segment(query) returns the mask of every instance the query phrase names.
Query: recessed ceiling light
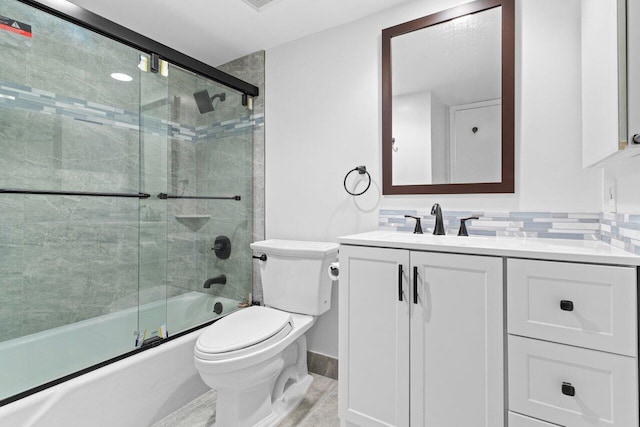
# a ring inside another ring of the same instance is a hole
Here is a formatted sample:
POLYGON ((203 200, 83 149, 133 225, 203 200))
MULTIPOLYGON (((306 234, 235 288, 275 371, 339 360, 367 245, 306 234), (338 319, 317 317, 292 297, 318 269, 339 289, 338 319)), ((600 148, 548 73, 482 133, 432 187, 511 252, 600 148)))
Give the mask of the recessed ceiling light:
POLYGON ((119 81, 128 82, 133 80, 133 77, 123 73, 113 73, 111 74, 111 78, 112 78, 119 81))
POLYGON ((243 0, 243 1, 251 6, 258 11, 259 11, 263 10, 266 6, 268 6, 280 0, 243 0))

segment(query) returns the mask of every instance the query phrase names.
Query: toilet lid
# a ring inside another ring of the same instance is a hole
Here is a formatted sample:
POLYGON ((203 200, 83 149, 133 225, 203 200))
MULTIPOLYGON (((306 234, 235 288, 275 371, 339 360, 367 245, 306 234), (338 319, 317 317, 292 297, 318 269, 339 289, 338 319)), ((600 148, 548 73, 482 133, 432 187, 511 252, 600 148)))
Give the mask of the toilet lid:
POLYGON ((291 314, 286 312, 270 308, 258 306, 253 306, 237 311, 225 317, 208 327, 199 338, 196 345, 197 350, 203 353, 214 354, 231 352, 255 345, 277 334, 287 326, 291 327, 291 314))

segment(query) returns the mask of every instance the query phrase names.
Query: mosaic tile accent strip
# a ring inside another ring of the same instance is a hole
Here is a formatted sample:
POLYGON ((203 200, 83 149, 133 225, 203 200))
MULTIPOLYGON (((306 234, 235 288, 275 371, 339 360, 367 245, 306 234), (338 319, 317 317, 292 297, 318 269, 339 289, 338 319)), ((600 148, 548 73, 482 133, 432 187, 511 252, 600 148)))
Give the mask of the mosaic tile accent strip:
MULTIPOLYGON (((452 211, 443 211, 443 218, 447 234, 457 235, 460 224, 459 218, 477 216, 481 219, 467 221, 467 227, 469 235, 547 238, 581 240, 600 240, 600 213, 515 212, 452 211)), ((405 218, 404 214, 422 217, 422 225, 425 233, 432 232, 435 225, 435 217, 431 215, 430 211, 412 210, 379 210, 379 229, 383 230, 413 232, 415 221, 410 218, 405 218)))
POLYGON ((640 214, 627 214, 601 213, 601 235, 602 241, 635 254, 640 255, 640 214))
MULTIPOLYGON (((66 117, 79 121, 100 125, 126 128, 136 131, 140 130, 140 116, 138 112, 133 112, 76 98, 61 96, 54 93, 6 81, 0 80, 0 107, 38 112, 42 114, 66 117)), ((144 131, 155 135, 164 135, 168 133, 170 137, 196 143, 235 135, 264 126, 264 113, 260 113, 243 117, 238 119, 212 123, 211 125, 195 127, 185 125, 167 120, 144 116, 144 131)))

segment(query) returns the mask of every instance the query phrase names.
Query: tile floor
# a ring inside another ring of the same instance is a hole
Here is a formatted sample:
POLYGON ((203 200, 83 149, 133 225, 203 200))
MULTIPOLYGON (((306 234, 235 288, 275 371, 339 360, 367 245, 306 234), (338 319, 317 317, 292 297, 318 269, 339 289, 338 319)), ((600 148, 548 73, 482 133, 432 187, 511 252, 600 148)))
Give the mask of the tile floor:
MULTIPOLYGON (((339 427, 338 410, 338 381, 315 374, 310 374, 315 378, 305 398, 290 415, 277 426, 279 427, 339 427)), ((153 425, 152 427, 211 427, 215 422, 215 406, 216 394, 211 390, 153 425)))

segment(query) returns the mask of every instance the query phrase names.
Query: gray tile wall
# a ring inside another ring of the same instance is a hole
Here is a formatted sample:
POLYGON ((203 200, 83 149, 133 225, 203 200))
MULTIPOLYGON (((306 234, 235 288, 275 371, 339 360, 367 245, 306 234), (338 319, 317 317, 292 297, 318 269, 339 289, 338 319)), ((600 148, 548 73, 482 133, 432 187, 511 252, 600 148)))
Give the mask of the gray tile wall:
MULTIPOLYGON (((168 79, 138 70, 139 52, 12 0, 0 0, 0 14, 33 25, 32 40, 0 30, 0 151, 0 187, 48 190, 168 193, 191 195, 242 195, 242 201, 163 201, 153 197, 145 200, 62 196, 0 196, 0 210, 0 341, 40 331, 194 290, 237 299, 245 298, 251 286, 251 261, 248 244, 258 235, 264 236, 263 184, 259 189, 259 225, 254 229, 253 138, 260 142, 255 154, 259 160, 264 158, 264 100, 258 97, 253 113, 240 104, 240 94, 172 66, 168 79), (198 114, 192 94, 205 88, 212 94, 226 90, 227 100, 206 116, 198 114), (212 255, 213 240, 218 234, 231 237, 234 249, 229 260, 219 260, 212 255), (230 279, 227 286, 206 291, 201 287, 205 279, 224 272, 230 279), (202 227, 196 227, 191 219, 177 220, 176 216, 198 214, 211 216, 202 227), (108 76, 115 71, 131 74, 135 79, 129 83, 117 82, 108 76)), ((264 51, 228 64, 234 71, 264 88, 264 51)), ((255 182, 263 182, 263 172, 255 182)))
MULTIPOLYGON (((265 240, 265 136, 264 132, 265 118, 265 51, 259 51, 218 67, 222 70, 257 86, 261 95, 254 99, 254 107, 253 114, 256 122, 253 128, 253 219, 253 232, 252 241, 265 240)), ((262 301, 262 288, 258 263, 253 263, 253 296, 255 300, 262 301)))

